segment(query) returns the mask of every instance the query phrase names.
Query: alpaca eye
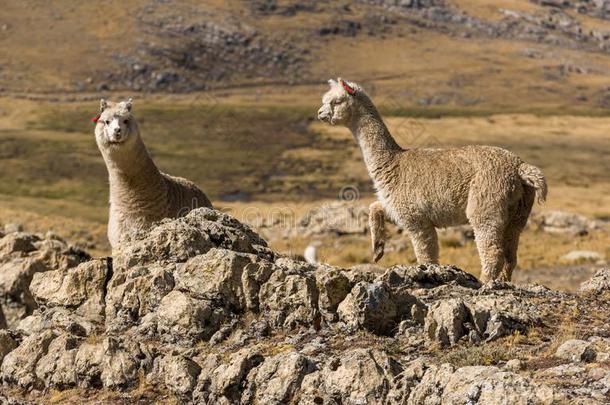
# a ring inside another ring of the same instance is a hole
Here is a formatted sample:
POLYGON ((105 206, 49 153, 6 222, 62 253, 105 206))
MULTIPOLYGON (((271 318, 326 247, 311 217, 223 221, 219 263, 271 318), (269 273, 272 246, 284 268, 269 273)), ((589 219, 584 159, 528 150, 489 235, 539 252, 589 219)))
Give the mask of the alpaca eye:
POLYGON ((124 124, 128 124, 129 120, 127 119, 126 118, 123 122, 124 124))
POLYGON ((105 122, 106 125, 109 125, 110 123, 109 119, 108 121, 107 119, 105 122))

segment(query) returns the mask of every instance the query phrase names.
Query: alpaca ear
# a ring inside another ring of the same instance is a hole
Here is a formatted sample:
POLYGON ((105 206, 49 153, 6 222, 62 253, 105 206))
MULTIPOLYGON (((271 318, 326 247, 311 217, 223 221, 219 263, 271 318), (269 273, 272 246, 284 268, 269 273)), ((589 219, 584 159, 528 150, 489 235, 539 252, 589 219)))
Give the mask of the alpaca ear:
POLYGON ((330 79, 329 78, 328 83, 331 87, 338 84, 334 79, 330 79))
POLYGON ((129 98, 125 103, 125 105, 127 109, 127 110, 131 112, 132 107, 133 103, 133 99, 131 98, 129 98))
POLYGON ((343 87, 348 94, 353 95, 355 94, 355 89, 345 82, 342 78, 338 78, 338 80, 339 84, 343 87))
POLYGON ((106 100, 102 98, 100 101, 100 113, 102 113, 108 106, 108 104, 106 100))

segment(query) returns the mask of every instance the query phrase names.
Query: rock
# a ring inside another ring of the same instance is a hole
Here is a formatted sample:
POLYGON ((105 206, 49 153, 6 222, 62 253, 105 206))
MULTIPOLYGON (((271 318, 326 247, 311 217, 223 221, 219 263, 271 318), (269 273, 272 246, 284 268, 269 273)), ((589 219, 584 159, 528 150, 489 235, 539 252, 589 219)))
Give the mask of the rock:
POLYGON ((592 262, 594 263, 599 262, 603 262, 605 258, 602 254, 593 251, 579 250, 575 250, 577 251, 572 251, 561 257, 560 260, 566 263, 575 264, 579 264, 592 262))
POLYGON ((25 230, 24 229, 23 225, 16 223, 8 223, 4 225, 4 233, 6 234, 19 232, 23 232, 25 230))
POLYGON ((181 397, 190 394, 193 390, 196 384, 201 368, 197 363, 185 357, 177 355, 167 355, 160 360, 159 365, 158 375, 163 384, 171 390, 171 392, 181 397))
POLYGON ((165 268, 157 265, 149 266, 135 266, 128 271, 114 274, 107 288, 105 315, 106 328, 112 331, 119 331, 135 325, 146 316, 156 311, 162 299, 173 289, 175 284, 173 274, 165 268))
POLYGON ((304 403, 332 403, 339 397, 338 403, 360 404, 375 403, 384 403, 389 394, 392 381, 401 373, 402 369, 399 363, 382 351, 374 349, 354 349, 347 351, 338 357, 330 359, 323 368, 305 376, 301 386, 301 398, 304 403))
POLYGON ((594 276, 588 281, 582 283, 580 287, 580 291, 587 292, 595 292, 597 293, 610 290, 610 268, 602 268, 596 272, 594 276))
POLYGON ((227 314, 223 309, 216 307, 211 300, 194 298, 183 292, 175 290, 165 296, 161 301, 157 312, 158 322, 157 328, 159 333, 164 340, 171 342, 194 342, 202 339, 207 340, 219 329, 221 324, 227 318, 227 314))
POLYGON ((16 385, 25 389, 42 387, 42 382, 37 379, 35 371, 36 365, 41 358, 47 354, 49 346, 53 340, 58 336, 50 330, 46 330, 39 334, 33 335, 24 339, 22 343, 15 349, 9 352, 4 358, 0 370, 1 377, 3 382, 16 385))
POLYGON ((556 351, 556 357, 573 362, 594 362, 596 357, 596 352, 591 342, 576 339, 572 339, 563 343, 556 351))
POLYGON ((36 377, 44 383, 46 387, 53 387, 63 389, 76 385, 75 361, 77 352, 78 342, 75 337, 66 335, 61 335, 50 343, 47 353, 37 362, 35 370, 36 377))
POLYGON ((30 293, 29 286, 34 274, 54 270, 65 270, 73 267, 89 259, 89 255, 83 251, 73 247, 57 237, 50 237, 44 238, 38 235, 30 234, 19 231, 6 234, 0 241, 0 298, 3 303, 3 309, 9 326, 14 326, 21 319, 30 314, 37 306, 30 293))
POLYGON ((306 357, 297 352, 292 351, 285 353, 281 353, 272 357, 265 359, 262 364, 256 367, 248 374, 246 388, 241 398, 242 403, 278 404, 285 404, 291 402, 296 393, 300 387, 302 381, 306 374, 313 371, 313 366, 306 357))
POLYGON ((38 305, 47 307, 60 306, 72 308, 77 308, 76 313, 82 315, 86 315, 95 319, 101 316, 104 312, 106 287, 106 283, 110 273, 109 265, 106 260, 94 260, 80 264, 76 267, 67 270, 63 269, 34 274, 32 281, 29 288, 35 300, 38 305))
POLYGON ((0 306, 0 329, 6 329, 7 327, 7 323, 6 318, 2 309, 2 306, 0 306))
POLYGON ((415 297, 411 296, 405 291, 401 291, 401 294, 394 294, 389 286, 382 282, 369 283, 364 281, 356 284, 337 309, 337 313, 340 319, 353 329, 364 328, 378 334, 385 335, 393 334, 402 317, 422 319, 421 310, 424 306, 415 297))
POLYGON ((444 266, 430 264, 426 265, 404 266, 402 265, 390 267, 380 279, 391 285, 400 285, 405 288, 416 289, 430 289, 444 285, 459 286, 472 289, 478 289, 481 285, 479 281, 473 276, 453 266, 444 266))
POLYGON ((213 370, 210 376, 210 382, 206 383, 204 379, 203 384, 209 384, 210 400, 215 401, 209 403, 218 403, 221 399, 228 403, 235 403, 240 400, 242 393, 242 384, 251 370, 263 362, 264 358, 260 353, 257 347, 243 349, 232 355, 225 364, 222 364, 213 370))
POLYGON ((251 253, 266 258, 273 258, 273 253, 267 247, 267 243, 248 227, 226 214, 207 208, 199 208, 191 211, 184 217, 173 220, 165 220, 148 231, 137 233, 131 236, 129 241, 121 245, 115 255, 114 265, 115 271, 121 271, 129 269, 132 265, 143 265, 156 262, 182 263, 193 257, 203 254, 215 247, 227 249, 243 253, 251 253))
POLYGON ((492 404, 550 404, 554 403, 553 390, 546 386, 537 384, 517 374, 503 371, 496 367, 484 366, 474 366, 464 367, 454 370, 448 363, 438 367, 433 365, 427 370, 421 381, 412 391, 408 403, 419 404, 464 404, 469 403, 492 404))
POLYGON ((99 319, 90 315, 82 316, 77 314, 70 309, 62 307, 53 307, 43 311, 37 310, 31 315, 25 318, 18 323, 15 329, 19 333, 27 336, 36 334, 48 329, 53 329, 64 330, 76 336, 87 336, 99 332, 102 326, 99 319))
POLYGON ((247 308, 251 310, 257 311, 259 302, 258 297, 260 286, 267 282, 273 270, 272 263, 259 259, 256 255, 234 252, 224 249, 213 249, 203 255, 194 257, 176 271, 176 285, 179 289, 188 291, 211 300, 215 299, 223 302, 229 308, 235 311, 241 311, 247 308))
POLYGON ((469 313, 462 299, 452 299, 433 303, 429 309, 425 321, 424 329, 430 339, 437 341, 444 346, 454 345, 468 332, 464 325, 469 319, 469 313))
POLYGON ((603 226, 600 222, 591 220, 584 216, 579 214, 557 211, 538 211, 532 213, 529 220, 536 228, 544 232, 550 233, 567 234, 578 236, 586 235, 591 231, 601 230, 603 226))
POLYGON ((438 342, 444 346, 454 345, 463 337, 468 335, 470 340, 476 342, 482 340, 491 341, 503 336, 511 335, 514 331, 526 332, 529 326, 539 324, 539 319, 535 316, 536 310, 523 305, 511 295, 501 297, 491 297, 450 298, 433 302, 429 307, 424 326, 428 338, 438 342))
POLYGON ((315 271, 316 282, 319 293, 318 305, 323 315, 330 321, 335 321, 337 317, 336 312, 339 305, 351 291, 353 284, 344 272, 323 267, 315 271))
POLYGON ((6 355, 16 348, 18 345, 13 336, 9 331, 5 330, 0 330, 0 366, 3 360, 6 355))
POLYGON ((505 364, 506 369, 513 372, 517 372, 523 369, 524 365, 522 361, 518 359, 513 359, 508 361, 507 360, 506 366, 505 364))
POLYGON ((331 234, 339 236, 353 234, 366 234, 368 227, 368 208, 364 205, 348 201, 342 201, 340 202, 334 202, 317 207, 307 212, 299 222, 298 226, 300 235, 308 237, 314 235, 331 234))
POLYGON ((300 326, 314 326, 319 325, 321 315, 318 309, 318 299, 319 293, 317 288, 315 276, 302 268, 295 275, 293 270, 281 268, 273 273, 265 284, 261 287, 259 297, 260 311, 273 325, 290 329, 300 326))

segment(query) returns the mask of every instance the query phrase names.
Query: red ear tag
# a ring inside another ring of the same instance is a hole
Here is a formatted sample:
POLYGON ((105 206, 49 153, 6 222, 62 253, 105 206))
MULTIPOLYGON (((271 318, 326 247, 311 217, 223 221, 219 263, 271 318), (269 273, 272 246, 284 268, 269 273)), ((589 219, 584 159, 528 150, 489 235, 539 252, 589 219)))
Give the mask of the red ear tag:
POLYGON ((99 113, 97 116, 91 119, 91 122, 96 123, 97 123, 101 115, 99 113))
POLYGON ((355 94, 355 90, 348 85, 348 84, 343 81, 341 81, 341 84, 345 90, 346 90, 348 94, 353 95, 355 94))

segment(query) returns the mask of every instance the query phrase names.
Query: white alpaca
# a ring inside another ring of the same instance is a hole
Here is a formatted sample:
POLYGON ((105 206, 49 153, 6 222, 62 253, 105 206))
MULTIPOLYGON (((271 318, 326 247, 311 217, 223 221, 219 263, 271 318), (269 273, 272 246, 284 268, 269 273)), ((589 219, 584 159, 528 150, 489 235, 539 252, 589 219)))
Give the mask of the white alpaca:
POLYGON ((108 236, 113 252, 124 237, 135 230, 147 228, 155 222, 165 218, 173 218, 181 216, 198 207, 212 207, 209 199, 195 184, 183 178, 173 177, 159 171, 150 156, 140 136, 138 125, 132 113, 132 100, 116 103, 102 99, 100 105, 100 114, 96 119, 95 135, 97 144, 102 154, 108 170, 110 187, 110 203, 108 229, 108 236))
POLYGON ((436 228, 470 223, 473 227, 482 266, 481 279, 485 281, 498 279, 509 280, 516 265, 519 236, 527 221, 536 194, 541 202, 545 200, 547 191, 546 181, 540 169, 524 162, 514 154, 501 148, 486 146, 472 146, 440 149, 424 148, 403 149, 395 142, 370 99, 358 85, 338 79, 329 81, 331 88, 323 97, 323 104, 318 113, 319 120, 335 125, 342 125, 349 128, 360 146, 367 169, 377 191, 379 203, 371 206, 371 226, 374 254, 377 260, 383 253, 383 212, 409 233, 419 263, 438 263, 438 244, 436 228))

